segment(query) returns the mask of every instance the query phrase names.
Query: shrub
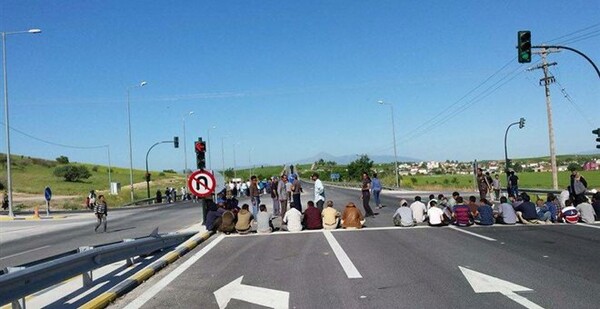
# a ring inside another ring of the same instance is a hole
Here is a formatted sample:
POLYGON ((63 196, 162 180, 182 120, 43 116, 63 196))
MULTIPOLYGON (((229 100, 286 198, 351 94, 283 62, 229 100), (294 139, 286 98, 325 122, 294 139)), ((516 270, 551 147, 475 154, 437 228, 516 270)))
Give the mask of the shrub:
POLYGON ((92 171, 94 172, 98 172, 99 167, 100 166, 96 165, 92 167, 92 171))
POLYGON ((64 156, 58 156, 60 157, 56 158, 56 161, 61 164, 69 164, 69 160, 68 157, 64 156))
POLYGON ((169 170, 163 170, 163 173, 171 173, 175 174, 177 172, 172 169, 167 169, 169 170))
POLYGON ((65 165, 63 166, 56 167, 53 173, 55 177, 64 177, 65 181, 72 182, 76 182, 83 179, 87 179, 92 176, 87 167, 80 165, 65 165))

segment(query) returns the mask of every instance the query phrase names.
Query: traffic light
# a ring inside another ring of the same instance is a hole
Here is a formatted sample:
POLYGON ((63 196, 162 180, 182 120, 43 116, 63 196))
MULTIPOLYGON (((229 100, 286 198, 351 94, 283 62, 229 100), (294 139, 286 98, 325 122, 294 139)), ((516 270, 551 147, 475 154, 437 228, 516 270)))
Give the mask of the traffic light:
POLYGON ((205 142, 200 139, 200 140, 195 142, 195 149, 196 155, 197 169, 204 169, 206 166, 205 154, 206 150, 206 146, 205 142))
POLYGON ((518 43, 517 47, 518 51, 518 62, 521 63, 530 63, 531 61, 531 46, 532 48, 531 39, 531 32, 529 31, 518 31, 518 43))
POLYGON ((597 135, 596 142, 598 142, 599 144, 595 146, 597 147, 595 148, 599 148, 600 150, 600 132, 600 128, 597 129, 592 131, 593 134, 597 135))
POLYGON ((522 129, 524 127, 525 123, 525 118, 520 118, 519 123, 519 129, 522 129))
POLYGON ((175 136, 173 140, 174 146, 174 148, 179 148, 179 140, 178 136, 175 136))

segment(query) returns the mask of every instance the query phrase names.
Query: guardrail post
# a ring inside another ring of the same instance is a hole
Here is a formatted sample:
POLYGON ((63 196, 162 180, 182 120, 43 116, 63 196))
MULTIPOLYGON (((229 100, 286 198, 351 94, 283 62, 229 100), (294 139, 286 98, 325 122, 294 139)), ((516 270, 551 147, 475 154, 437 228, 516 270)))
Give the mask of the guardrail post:
MULTIPOLYGON (((133 258, 134 257, 130 257, 125 260, 126 262, 126 266, 129 267, 133 266, 134 265, 133 258)), ((135 239, 123 239, 123 242, 128 242, 135 241, 135 239)))
MULTIPOLYGON (((22 298, 17 300, 12 301, 11 304, 11 308, 14 309, 26 309, 26 306, 25 297, 22 298)), ((7 267, 4 269, 6 274, 24 269, 26 268, 24 267, 7 267)))
MULTIPOLYGON (((93 286, 93 277, 92 270, 82 273, 82 281, 83 287, 89 287, 93 286)), ((82 252, 93 249, 93 247, 89 246, 83 246, 78 248, 78 252, 82 252)))

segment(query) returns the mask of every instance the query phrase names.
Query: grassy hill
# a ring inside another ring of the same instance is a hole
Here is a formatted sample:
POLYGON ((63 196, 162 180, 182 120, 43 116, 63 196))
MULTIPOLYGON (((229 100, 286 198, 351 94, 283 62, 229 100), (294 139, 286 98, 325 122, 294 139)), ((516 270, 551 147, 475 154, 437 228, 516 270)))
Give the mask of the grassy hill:
MULTIPOLYGON (((110 207, 114 207, 130 202, 129 175, 129 169, 124 168, 112 167, 111 181, 121 183, 121 191, 119 195, 109 195, 109 182, 107 166, 70 162, 71 165, 85 165, 91 173, 91 177, 82 181, 68 182, 61 178, 53 175, 54 169, 61 165, 56 161, 15 155, 11 155, 12 178, 15 209, 28 208, 37 205, 44 205, 44 188, 49 185, 52 190, 54 196, 58 197, 51 202, 52 208, 78 209, 83 207, 88 192, 93 189, 106 196, 110 207), (40 196, 39 202, 35 197, 40 196)), ((172 172, 151 171, 152 177, 150 189, 152 197, 159 187, 162 191, 168 186, 179 188, 185 184, 185 176, 172 172)), ((146 198, 145 171, 141 170, 134 170, 134 183, 136 183, 134 192, 136 200, 146 198)), ((6 154, 0 154, 0 180, 6 188, 6 154)))

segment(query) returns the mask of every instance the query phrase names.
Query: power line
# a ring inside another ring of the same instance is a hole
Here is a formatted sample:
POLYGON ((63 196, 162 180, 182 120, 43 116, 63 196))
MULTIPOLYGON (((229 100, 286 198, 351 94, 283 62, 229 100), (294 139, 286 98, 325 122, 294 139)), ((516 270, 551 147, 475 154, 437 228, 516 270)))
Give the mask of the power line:
MULTIPOLYGON (((105 148, 109 146, 109 145, 86 146, 76 146, 57 143, 53 142, 40 138, 34 136, 13 127, 10 127, 11 130, 16 132, 22 135, 43 143, 51 145, 65 148, 78 149, 94 149, 105 148)), ((0 122, 1 125, 4 125, 4 122, 0 122)))
POLYGON ((591 29, 595 27, 600 26, 600 23, 596 23, 596 24, 591 25, 578 30, 576 30, 572 32, 558 37, 545 42, 546 43, 554 42, 564 38, 566 38, 578 33, 591 29))

